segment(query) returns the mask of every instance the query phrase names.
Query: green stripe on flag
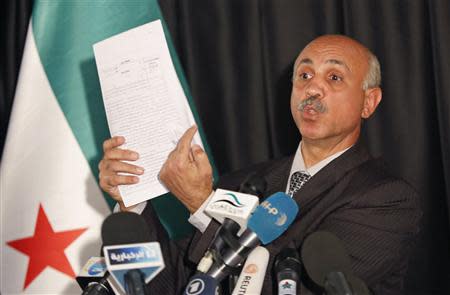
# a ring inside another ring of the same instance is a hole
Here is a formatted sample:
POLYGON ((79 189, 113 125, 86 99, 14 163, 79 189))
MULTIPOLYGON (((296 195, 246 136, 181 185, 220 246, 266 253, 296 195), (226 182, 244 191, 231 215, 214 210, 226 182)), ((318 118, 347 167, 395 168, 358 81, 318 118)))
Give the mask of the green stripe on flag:
MULTIPOLYGON (((162 15, 156 0, 117 0, 103 1, 36 0, 33 9, 32 23, 35 39, 41 60, 53 91, 86 158, 94 175, 98 179, 98 164, 102 155, 102 144, 105 139, 110 137, 105 114, 93 52, 92 45, 114 35, 156 19, 162 19, 162 15)), ((182 237, 193 229, 187 221, 189 213, 181 203, 173 196, 169 194, 151 201, 171 238, 182 237)), ((184 75, 166 25, 163 20, 163 25, 172 58, 183 88, 187 97, 196 121, 200 122, 184 75)), ((113 205, 112 199, 106 196, 109 206, 113 205)), ((205 138, 202 128, 199 123, 200 134, 205 138)), ((205 148, 212 159, 209 148, 205 143, 205 148)))

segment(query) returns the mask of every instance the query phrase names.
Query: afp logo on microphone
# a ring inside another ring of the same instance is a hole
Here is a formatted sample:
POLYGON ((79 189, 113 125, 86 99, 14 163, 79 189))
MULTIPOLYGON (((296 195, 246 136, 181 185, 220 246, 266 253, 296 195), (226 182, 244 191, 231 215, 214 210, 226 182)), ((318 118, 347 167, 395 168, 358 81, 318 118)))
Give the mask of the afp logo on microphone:
POLYGON ((253 213, 253 218, 250 219, 248 223, 248 227, 255 231, 256 229, 258 232, 258 236, 264 244, 269 241, 271 241, 280 234, 281 235, 295 219, 299 211, 297 203, 288 195, 282 192, 278 192, 270 196, 257 207, 253 213))
POLYGON ((274 206, 268 201, 267 200, 263 202, 259 205, 263 208, 271 215, 272 215, 277 218, 276 219, 274 223, 275 225, 282 226, 286 223, 287 219, 287 215, 285 213, 278 209, 274 206))

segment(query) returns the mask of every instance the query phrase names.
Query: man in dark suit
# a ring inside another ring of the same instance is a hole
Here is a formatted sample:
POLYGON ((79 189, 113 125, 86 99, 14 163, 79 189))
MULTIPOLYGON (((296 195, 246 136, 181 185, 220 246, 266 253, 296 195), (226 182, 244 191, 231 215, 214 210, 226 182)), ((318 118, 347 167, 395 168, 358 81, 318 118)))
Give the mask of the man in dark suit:
MULTIPOLYGON (((397 294, 402 293, 409 255, 418 231, 418 225, 421 214, 416 193, 408 184, 388 173, 381 160, 372 158, 359 140, 362 120, 369 118, 378 106, 382 95, 380 87, 381 76, 378 60, 367 48, 351 38, 335 35, 327 35, 315 39, 305 47, 296 60, 294 67, 291 107, 292 116, 302 136, 302 140, 294 156, 264 163, 221 178, 218 187, 234 189, 251 173, 255 171, 267 180, 268 186, 265 196, 281 190, 289 193, 300 206, 300 213, 296 220, 282 236, 267 247, 271 256, 262 294, 273 294, 272 268, 274 257, 285 247, 295 245, 298 249, 307 235, 318 230, 325 230, 333 233, 342 240, 352 260, 352 268, 355 274, 366 282, 374 294, 397 294)), ((177 294, 182 290, 195 265, 203 255, 219 225, 203 214, 203 208, 213 191, 212 170, 205 152, 197 145, 190 146, 197 127, 192 127, 186 131, 160 171, 160 179, 166 186, 192 213, 190 220, 199 230, 190 238, 176 243, 169 240, 150 205, 131 208, 124 207, 116 185, 137 183, 137 176, 121 176, 118 172, 126 172, 137 175, 143 174, 137 166, 122 162, 136 160, 136 152, 123 150, 118 147, 125 141, 122 137, 116 137, 104 142, 105 155, 99 166, 101 187, 119 202, 121 210, 141 211, 153 228, 154 239, 161 242, 167 267, 151 284, 151 289, 177 294)))

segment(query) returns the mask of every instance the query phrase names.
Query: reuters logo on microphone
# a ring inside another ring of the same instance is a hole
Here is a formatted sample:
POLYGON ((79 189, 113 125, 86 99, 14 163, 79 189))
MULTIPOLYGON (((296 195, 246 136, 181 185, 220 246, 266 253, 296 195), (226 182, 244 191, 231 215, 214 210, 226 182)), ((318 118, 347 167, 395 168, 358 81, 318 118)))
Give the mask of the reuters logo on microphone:
POLYGON ((249 274, 253 274, 257 272, 258 270, 258 269, 257 265, 253 264, 249 264, 249 265, 245 267, 244 272, 249 274))

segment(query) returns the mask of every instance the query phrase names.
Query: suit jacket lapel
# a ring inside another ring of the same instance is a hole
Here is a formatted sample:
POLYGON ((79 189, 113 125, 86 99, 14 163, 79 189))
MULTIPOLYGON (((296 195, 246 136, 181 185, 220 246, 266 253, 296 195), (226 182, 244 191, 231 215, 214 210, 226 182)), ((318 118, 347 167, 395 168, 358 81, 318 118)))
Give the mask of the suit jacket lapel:
POLYGON ((305 209, 309 207, 313 202, 314 198, 320 195, 334 185, 345 175, 351 170, 368 160, 370 157, 366 149, 358 142, 343 154, 331 162, 323 168, 316 174, 297 192, 293 196, 294 200, 305 209))
POLYGON ((285 192, 288 179, 294 157, 295 156, 291 156, 282 159, 277 162, 277 165, 268 167, 271 170, 266 171, 263 175, 267 182, 267 189, 264 195, 266 197, 271 195, 277 192, 285 192))

